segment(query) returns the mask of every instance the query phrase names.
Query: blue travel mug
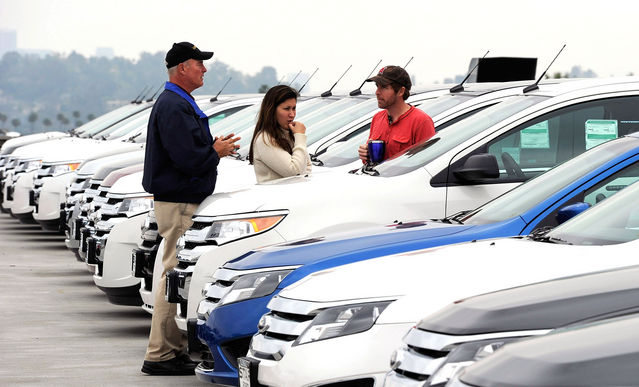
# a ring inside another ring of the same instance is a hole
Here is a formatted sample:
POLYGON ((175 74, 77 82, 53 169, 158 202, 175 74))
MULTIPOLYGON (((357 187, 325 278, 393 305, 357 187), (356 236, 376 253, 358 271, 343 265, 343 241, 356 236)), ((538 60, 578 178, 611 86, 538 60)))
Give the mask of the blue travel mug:
POLYGON ((380 163, 384 160, 385 148, 385 144, 383 140, 370 140, 368 143, 368 157, 369 163, 375 164, 380 163))

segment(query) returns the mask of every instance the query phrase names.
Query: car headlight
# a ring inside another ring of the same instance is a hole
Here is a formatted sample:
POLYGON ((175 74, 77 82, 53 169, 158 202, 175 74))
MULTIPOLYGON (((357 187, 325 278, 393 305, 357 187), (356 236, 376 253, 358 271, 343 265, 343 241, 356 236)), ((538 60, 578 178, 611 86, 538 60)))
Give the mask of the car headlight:
POLYGON ((31 170, 40 168, 41 164, 42 164, 42 160, 31 160, 33 161, 28 161, 25 165, 25 169, 23 170, 29 171, 31 170))
POLYGON ((287 270, 280 270, 256 273, 244 275, 235 281, 228 292, 220 299, 219 306, 241 301, 265 296, 273 293, 281 281, 293 270, 289 269, 287 270))
POLYGON ((491 339, 460 344, 451 351, 443 363, 426 382, 425 386, 434 386, 443 385, 464 368, 490 355, 495 351, 504 345, 510 342, 521 340, 521 337, 509 338, 491 339))
POLYGON ((333 338, 357 333, 365 331, 372 327, 379 316, 383 311, 392 301, 377 302, 356 304, 329 308, 322 311, 313 319, 311 323, 296 340, 292 345, 299 345, 311 342, 333 338))
POLYGON ((229 219, 214 221, 210 227, 206 237, 207 241, 212 241, 219 245, 254 234, 261 233, 277 225, 286 215, 282 214, 280 215, 274 215, 250 217, 245 218, 229 219))
POLYGON ((75 162, 71 163, 61 164, 56 165, 52 165, 49 169, 49 174, 53 176, 55 176, 68 172, 77 170, 80 164, 80 162, 75 162))
POLYGON ((153 208, 153 196, 147 196, 143 197, 128 198, 123 200, 121 204, 118 212, 121 213, 127 214, 127 216, 131 216, 137 214, 148 211, 153 208))

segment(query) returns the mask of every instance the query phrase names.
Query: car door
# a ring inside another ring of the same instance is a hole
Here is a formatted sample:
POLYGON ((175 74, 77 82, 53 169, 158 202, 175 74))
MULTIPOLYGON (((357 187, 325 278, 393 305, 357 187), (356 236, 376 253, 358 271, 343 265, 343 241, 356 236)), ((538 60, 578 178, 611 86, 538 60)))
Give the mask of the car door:
POLYGON ((449 215, 469 208, 469 202, 474 202, 478 206, 484 203, 488 198, 497 196, 565 161, 572 158, 601 143, 635 131, 639 130, 639 95, 630 95, 607 98, 600 98, 583 102, 576 102, 536 116, 495 137, 479 141, 467 149, 454 156, 449 164, 448 181, 446 192, 446 214, 449 215), (455 171, 461 169, 466 161, 473 155, 488 155, 495 158, 499 171, 499 177, 480 178, 473 181, 463 180, 455 176, 455 171))

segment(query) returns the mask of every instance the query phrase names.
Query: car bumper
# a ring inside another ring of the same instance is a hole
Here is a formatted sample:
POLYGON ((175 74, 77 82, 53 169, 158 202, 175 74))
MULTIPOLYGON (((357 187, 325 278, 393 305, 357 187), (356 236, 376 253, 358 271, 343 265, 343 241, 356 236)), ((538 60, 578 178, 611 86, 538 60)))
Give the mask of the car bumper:
POLYGON ((227 384, 230 379, 233 385, 237 385, 238 381, 237 357, 244 356, 248 350, 249 339, 257 332, 257 325, 262 315, 268 312, 267 304, 274 294, 268 296, 221 306, 213 309, 205 324, 198 326, 198 337, 205 342, 213 357, 214 367, 206 370, 207 378, 214 383, 227 384))
POLYGON ((272 386, 278 385, 299 386, 317 385, 359 380, 364 381, 371 379, 372 386, 382 386, 386 374, 390 369, 389 363, 392 354, 402 343, 402 338, 415 323, 375 325, 365 332, 289 347, 283 357, 278 361, 273 360, 259 359, 259 364, 257 378, 260 384, 272 386))

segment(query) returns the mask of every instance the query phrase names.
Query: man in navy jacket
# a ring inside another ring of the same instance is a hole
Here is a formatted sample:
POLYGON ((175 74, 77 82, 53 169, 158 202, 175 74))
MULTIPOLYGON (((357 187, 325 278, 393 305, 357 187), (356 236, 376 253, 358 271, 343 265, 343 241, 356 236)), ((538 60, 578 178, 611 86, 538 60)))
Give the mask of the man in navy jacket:
POLYGON ((167 303, 164 294, 166 273, 177 265, 176 246, 178 239, 192 224, 192 216, 199 204, 214 191, 217 175, 217 168, 220 158, 235 152, 238 147, 235 143, 240 138, 229 136, 213 139, 210 133, 208 118, 200 109, 191 95, 192 91, 202 86, 204 74, 207 70, 202 61, 212 58, 213 52, 203 52, 190 42, 173 43, 173 47, 165 54, 169 80, 154 105, 149 119, 144 164, 143 188, 154 195, 154 209, 160 235, 164 238, 164 249, 162 259, 164 270, 157 289, 148 345, 142 372, 152 375, 181 375, 194 374, 195 363, 191 361, 185 353, 186 339, 175 323, 176 304, 167 303))

